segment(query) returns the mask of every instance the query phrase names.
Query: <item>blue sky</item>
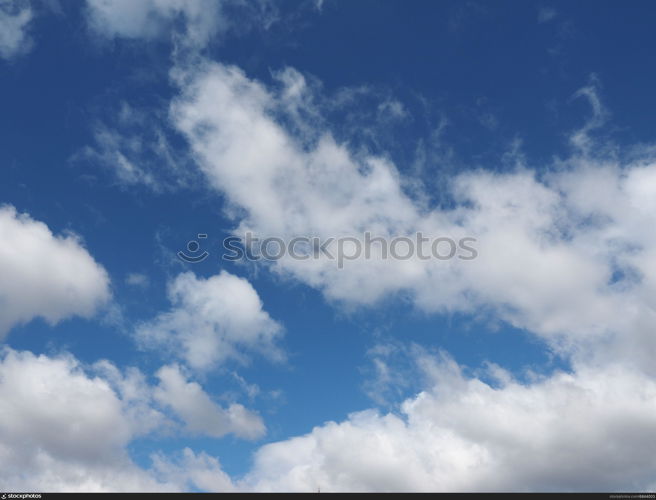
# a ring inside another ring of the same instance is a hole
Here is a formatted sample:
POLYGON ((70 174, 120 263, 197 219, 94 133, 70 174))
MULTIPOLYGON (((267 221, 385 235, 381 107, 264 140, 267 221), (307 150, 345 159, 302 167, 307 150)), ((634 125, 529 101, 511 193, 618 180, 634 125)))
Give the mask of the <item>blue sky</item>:
POLYGON ((0 490, 93 490, 432 491, 653 490, 656 383, 652 369, 656 241, 650 233, 656 208, 656 159, 653 132, 656 72, 649 62, 656 43, 652 3, 585 2, 281 1, 144 0, 139 2, 0 0, 0 337, 0 415, 0 490), (249 231, 261 237, 357 236, 369 230, 390 238, 415 234, 476 238, 477 258, 472 261, 354 260, 340 270, 330 261, 229 262, 221 258, 223 238, 249 231), (175 256, 201 233, 208 258, 194 265, 175 256))

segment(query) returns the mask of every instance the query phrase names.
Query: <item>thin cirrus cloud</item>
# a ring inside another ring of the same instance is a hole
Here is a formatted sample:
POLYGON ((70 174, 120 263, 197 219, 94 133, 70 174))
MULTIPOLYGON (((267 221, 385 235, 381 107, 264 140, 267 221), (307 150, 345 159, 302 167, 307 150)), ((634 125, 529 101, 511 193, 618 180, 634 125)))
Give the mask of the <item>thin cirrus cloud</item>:
POLYGON ((176 18, 183 17, 186 28, 185 40, 193 45, 203 46, 222 29, 223 17, 220 12, 223 2, 208 0, 145 0, 136 2, 128 0, 87 0, 87 17, 90 28, 97 33, 109 38, 118 37, 132 39, 154 39, 162 36, 171 30, 176 18))
POLYGON ((26 53, 31 49, 32 43, 28 32, 30 23, 33 17, 33 12, 29 2, 30 1, 0 0, 0 58, 8 60, 26 53))
POLYGON ((73 234, 62 236, 54 235, 44 223, 34 220, 27 214, 18 213, 12 205, 0 206, 0 239, 5 243, 0 248, 0 273, 2 277, 0 284, 0 337, 4 336, 13 326, 28 322, 37 317, 44 319, 52 325, 72 316, 90 317, 111 298, 108 273, 94 259, 83 246, 79 238, 73 234))
POLYGON ((539 8, 537 17, 540 24, 549 22, 553 20, 557 15, 556 10, 550 7, 542 6, 544 7, 539 8))
POLYGON ((93 34, 105 39, 150 40, 167 39, 176 41, 180 48, 194 51, 203 49, 226 34, 229 30, 241 31, 255 25, 266 29, 278 19, 277 10, 275 4, 266 0, 258 0, 247 2, 236 0, 143 0, 136 2, 129 0, 86 0, 86 14, 87 24, 93 34), (241 13, 240 22, 235 24, 225 10, 241 13))
POLYGON ((191 185, 194 178, 194 171, 189 167, 187 158, 181 154, 171 145, 166 127, 165 114, 152 111, 148 113, 123 102, 112 119, 105 123, 98 121, 91 126, 94 138, 94 144, 83 147, 70 158, 73 163, 83 163, 103 167, 114 175, 118 185, 122 187, 142 185, 156 192, 165 192, 191 185))

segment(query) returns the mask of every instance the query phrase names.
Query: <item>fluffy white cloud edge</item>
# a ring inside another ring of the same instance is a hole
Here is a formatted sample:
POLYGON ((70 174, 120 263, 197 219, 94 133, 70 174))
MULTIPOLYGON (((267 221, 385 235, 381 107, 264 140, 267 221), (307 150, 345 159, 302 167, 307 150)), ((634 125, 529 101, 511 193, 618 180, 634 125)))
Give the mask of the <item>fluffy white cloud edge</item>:
POLYGON ((55 236, 44 223, 34 220, 27 214, 19 214, 12 205, 0 206, 0 257, 0 339, 15 325, 29 322, 38 316, 53 324, 72 316, 90 317, 111 298, 108 273, 94 259, 83 246, 80 238, 73 234, 55 236))
POLYGON ((223 410, 197 383, 188 381, 175 366, 163 367, 157 374, 160 384, 151 386, 140 371, 133 368, 122 371, 109 361, 101 361, 91 366, 85 365, 68 353, 56 356, 38 355, 5 347, 0 353, 0 486, 3 491, 181 491, 208 485, 203 479, 211 466, 215 487, 221 474, 218 461, 201 454, 190 457, 188 451, 184 451, 181 458, 159 454, 153 455, 151 468, 143 469, 130 458, 127 448, 134 441, 145 436, 174 431, 186 433, 167 414, 168 409, 185 422, 186 428, 195 435, 222 436, 230 432, 249 439, 261 437, 265 429, 260 417, 236 403, 223 410))
POLYGON ((656 237, 647 228, 655 225, 653 203, 656 198, 656 158, 647 147, 641 156, 611 161, 594 140, 592 133, 602 125, 606 115, 592 83, 575 94, 591 101, 593 117, 570 137, 574 153, 539 174, 518 158, 519 165, 512 172, 470 171, 451 179, 452 208, 431 207, 406 192, 401 174, 387 158, 351 152, 347 146, 336 141, 331 132, 304 122, 299 116, 317 116, 316 100, 301 74, 290 68, 278 76, 281 86, 270 88, 244 74, 239 68, 197 58, 190 64, 178 66, 171 72, 182 93, 171 102, 171 123, 187 138, 195 159, 210 183, 226 196, 241 235, 248 231, 261 238, 273 236, 289 240, 299 235, 320 237, 361 236, 366 231, 381 237, 413 237, 419 232, 429 236, 476 237, 477 258, 467 262, 459 260, 384 259, 374 252, 372 258, 349 261, 342 270, 330 259, 295 260, 286 256, 272 264, 271 270, 321 290, 328 299, 351 306, 369 306, 391 297, 407 297, 417 308, 430 312, 472 312, 485 310, 517 327, 524 328, 546 339, 552 348, 567 356, 637 358, 648 369, 656 344, 650 328, 656 319, 654 306, 656 237))
POLYGON ((549 377, 524 385, 496 367, 490 373, 499 379, 494 387, 475 377, 464 376, 460 367, 447 356, 433 357, 424 355, 416 360, 432 381, 426 389, 403 403, 400 414, 381 414, 375 410, 354 413, 341 423, 330 422, 315 428, 309 434, 263 446, 256 454, 254 467, 239 485, 258 491, 366 491, 454 491, 647 491, 655 485, 656 461, 651 451, 656 444, 656 422, 651 416, 656 409, 656 382, 641 372, 617 365, 596 369, 581 367, 572 373, 558 372, 549 377))
POLYGON ((216 368, 230 359, 246 363, 248 353, 259 353, 275 361, 284 360, 284 352, 275 344, 283 332, 282 326, 270 317, 264 309, 258 293, 248 281, 222 270, 219 274, 205 278, 196 276, 193 272, 186 272, 179 275, 168 284, 168 295, 173 309, 137 326, 135 333, 137 341, 145 348, 161 349, 178 357, 194 370, 205 371, 216 368))
MULTIPOLYGON (((178 367, 168 366, 159 371, 160 385, 151 388, 137 370, 122 372, 109 362, 97 363, 91 371, 69 355, 51 357, 6 349, 0 359, 0 488, 17 491, 173 491, 195 489, 210 491, 421 491, 646 491, 654 487, 656 432, 656 382, 643 373, 617 364, 601 368, 579 367, 572 373, 559 372, 523 385, 495 366, 488 375, 496 380, 494 386, 462 373, 462 368, 445 354, 435 356, 420 352, 414 361, 429 381, 424 390, 401 404, 400 412, 382 414, 373 409, 352 414, 342 422, 329 422, 316 427, 308 434, 262 446, 255 454, 253 468, 242 478, 232 478, 224 472, 217 458, 188 448, 176 454, 154 453, 150 469, 136 466, 125 449, 132 441, 167 424, 165 415, 152 405, 150 393, 167 405, 176 400, 177 410, 190 426, 203 430, 220 412, 199 387, 185 378, 178 367)), ((225 413, 217 420, 226 422, 225 413)))
POLYGON ((179 365, 168 365, 159 369, 156 375, 160 382, 154 393, 154 399, 161 404, 172 409, 176 415, 183 419, 189 432, 202 435, 218 438, 230 433, 238 437, 246 439, 254 439, 261 438, 266 432, 266 428, 260 416, 237 403, 233 403, 227 408, 222 408, 209 397, 198 383, 189 381, 179 365))

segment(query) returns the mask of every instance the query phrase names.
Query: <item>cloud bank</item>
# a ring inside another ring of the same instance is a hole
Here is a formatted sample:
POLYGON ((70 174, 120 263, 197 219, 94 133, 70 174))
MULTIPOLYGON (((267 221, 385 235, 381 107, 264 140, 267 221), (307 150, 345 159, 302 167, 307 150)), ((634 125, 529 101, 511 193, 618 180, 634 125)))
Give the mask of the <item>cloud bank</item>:
POLYGON ((262 447, 255 456, 255 465, 240 486, 258 491, 396 491, 456 492, 477 491, 640 491, 653 489, 656 463, 651 450, 656 446, 656 423, 651 416, 656 409, 656 382, 642 373, 617 365, 596 369, 582 367, 571 373, 560 372, 524 385, 495 366, 491 373, 498 378, 494 387, 478 378, 465 376, 459 366, 447 356, 432 357, 424 354, 416 361, 429 378, 427 389, 402 403, 400 413, 381 414, 374 409, 352 414, 342 422, 330 422, 316 427, 308 434, 262 447))

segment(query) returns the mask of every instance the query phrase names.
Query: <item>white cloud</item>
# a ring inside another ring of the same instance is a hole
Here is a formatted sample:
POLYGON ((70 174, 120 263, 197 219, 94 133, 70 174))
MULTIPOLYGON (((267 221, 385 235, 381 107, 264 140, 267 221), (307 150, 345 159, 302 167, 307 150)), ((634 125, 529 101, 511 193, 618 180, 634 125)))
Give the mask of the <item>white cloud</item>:
POLYGON ((154 397, 160 403, 171 408, 186 424, 187 429, 192 433, 216 437, 220 437, 233 432, 236 436, 248 439, 255 439, 263 436, 266 430, 262 419, 256 414, 248 410, 240 404, 234 403, 225 409, 216 404, 203 390, 198 383, 187 381, 178 365, 169 365, 161 368, 156 374, 161 382, 155 391, 154 397))
MULTIPOLYGON (((656 394, 653 371, 656 276, 656 240, 649 229, 655 222, 656 162, 653 152, 637 159, 598 154, 592 132, 601 127, 607 115, 592 84, 575 94, 589 99, 594 117, 571 136, 573 156, 557 162, 554 171, 541 176, 522 162, 510 173, 475 171, 455 176, 451 185, 454 208, 434 208, 405 192, 403 178, 389 159, 353 152, 324 130, 313 130, 300 116, 318 116, 310 93, 301 74, 289 69, 277 75, 283 90, 271 90, 234 67, 206 62, 196 67, 176 67, 173 74, 182 91, 171 107, 172 122, 187 137, 198 164, 214 188, 225 194, 240 231, 251 230, 260 236, 353 236, 369 230, 383 236, 405 236, 420 231, 427 235, 476 236, 479 257, 471 262, 359 260, 341 271, 328 261, 301 262, 282 259, 272 269, 322 290, 329 300, 368 306, 394 294, 406 296, 419 308, 431 312, 488 310, 517 327, 529 329, 572 358, 574 370, 522 385, 497 368, 498 389, 463 375, 452 361, 418 360, 433 377, 432 386, 404 403, 401 415, 362 411, 342 422, 321 425, 307 435, 267 445, 257 453, 255 467, 236 487, 261 490, 533 490, 648 489, 654 482, 654 409, 656 394), (283 114, 297 126, 293 133, 276 118, 283 114)), ((282 356, 273 346, 282 329, 263 309, 257 293, 248 282, 224 272, 207 280, 185 272, 168 287, 172 309, 137 328, 136 335, 145 346, 167 348, 195 369, 206 370, 251 350, 282 356)), ((188 381, 178 366, 163 367, 155 398, 180 416, 190 431, 220 436, 229 430, 246 437, 258 435, 262 421, 242 407, 220 408, 196 383, 188 381)), ((90 15, 106 21, 107 36, 156 37, 176 15, 189 16, 184 3, 172 2, 150 17, 153 2, 137 6, 120 3, 118 11, 106 12, 109 2, 90 4, 90 15)), ((215 458, 185 450, 178 461, 159 456, 154 471, 175 478, 176 484, 202 484, 204 488, 231 489, 235 486, 215 458)), ((137 403, 143 384, 137 378, 107 375, 107 380, 119 380, 114 396, 126 425, 118 450, 139 432, 131 423, 135 414, 149 415, 150 406, 137 403)), ((68 470, 68 457, 56 445, 46 459, 57 476, 67 478, 87 469, 68 470)), ((119 461, 135 483, 160 487, 123 457, 119 461)), ((10 208, 6 224, 36 226, 58 242, 43 225, 17 217, 10 208)), ((380 384, 394 383, 390 366, 377 366, 380 384)), ((9 322, 26 321, 38 314, 51 320, 40 307, 9 322)), ((9 419, 6 433, 18 433, 9 419)))
POLYGON ((656 461, 652 452, 656 442, 656 422, 651 416, 656 410, 656 382, 642 373, 617 365, 596 369, 581 367, 574 373, 558 373, 525 386, 505 374, 499 379, 500 387, 494 388, 478 379, 464 376, 459 366, 447 357, 440 359, 424 356, 418 360, 433 382, 429 388, 403 403, 401 415, 383 414, 370 410, 353 414, 341 423, 330 422, 314 428, 310 434, 263 446, 256 454, 254 467, 238 486, 259 491, 405 491, 641 491, 649 488, 656 473, 656 461))
POLYGON ((124 136, 102 125, 97 125, 94 133, 97 149, 87 147, 75 156, 75 160, 85 160, 103 165, 114 172, 119 182, 128 185, 143 184, 156 190, 160 189, 160 182, 149 172, 142 167, 139 162, 133 161, 141 154, 144 148, 142 141, 138 138, 124 136))
MULTIPOLYGON (((329 422, 316 427, 308 434, 265 445, 257 451, 253 468, 241 479, 228 477, 216 458, 187 449, 175 455, 154 454, 151 469, 140 468, 131 461, 125 449, 135 438, 162 427, 164 416, 148 402, 151 389, 137 370, 120 371, 108 361, 95 364, 93 377, 72 356, 48 357, 4 349, 0 364, 0 487, 5 490, 88 491, 171 491, 197 489, 208 491, 254 490, 259 491, 396 491, 643 491, 652 487, 656 464, 653 454, 656 432, 656 381, 637 370, 616 363, 600 368, 578 365, 573 373, 560 372, 522 384, 494 365, 486 376, 497 379, 494 387, 475 377, 464 376, 460 367, 446 355, 435 357, 416 349, 416 362, 428 382, 425 389, 402 404, 400 413, 381 414, 373 409, 355 413, 342 422, 329 422)), ((168 366, 159 371, 160 385, 154 388, 155 398, 174 406, 188 424, 206 432, 226 415, 196 384, 188 382, 178 367, 168 366)))
POLYGON ((4 348, 0 353, 0 489, 4 491, 175 491, 198 489, 222 490, 232 488, 229 478, 221 471, 218 461, 202 453, 196 454, 188 450, 168 456, 158 452, 152 456, 152 467, 145 469, 132 462, 127 449, 136 439, 175 428, 164 412, 169 406, 187 422, 188 429, 194 433, 218 437, 230 432, 246 438, 259 437, 265 430, 260 418, 236 403, 224 410, 214 403, 198 384, 186 381, 177 367, 163 367, 157 374, 160 380, 158 387, 149 385, 145 376, 134 367, 123 371, 105 359, 87 367, 68 354, 52 357, 4 348))
POLYGON ((30 5, 28 1, 5 0, 0 0, 0 58, 9 59, 25 53, 31 49, 31 41, 28 35, 28 26, 33 17, 33 13, 30 5))
POLYGON ((538 10, 538 23, 546 23, 554 19, 557 14, 556 10, 550 7, 540 7, 538 10))
POLYGON ((94 144, 83 147, 72 156, 71 160, 77 163, 104 168, 113 175, 120 186, 126 187, 140 185, 147 187, 155 192, 168 191, 189 185, 195 179, 191 169, 187 167, 188 160, 184 154, 172 147, 170 130, 160 125, 163 118, 162 113, 157 108, 136 108, 123 101, 116 113, 111 114, 105 121, 98 121, 92 125, 94 144))
POLYGON ((224 19, 221 12, 222 8, 222 2, 213 0, 142 0, 138 1, 128 0, 87 0, 87 13, 89 24, 93 30, 102 35, 110 38, 115 37, 134 39, 140 38, 153 39, 163 36, 168 32, 173 33, 175 21, 184 18, 185 26, 184 40, 194 46, 202 46, 208 43, 211 38, 224 29, 224 19))
POLYGON ((142 288, 146 288, 150 285, 150 281, 147 275, 140 273, 129 273, 125 279, 126 284, 136 287, 142 288))
POLYGON ((209 492, 228 492, 237 490, 231 479, 222 469, 219 460, 203 452, 195 453, 190 448, 186 448, 176 456, 158 454, 153 457, 153 469, 159 477, 167 478, 177 484, 184 485, 184 492, 192 489, 209 492))
POLYGON ((169 284, 168 295, 173 307, 171 311, 159 314, 155 319, 137 326, 136 335, 139 342, 146 347, 167 349, 178 356, 194 369, 207 370, 217 366, 229 359, 246 360, 245 351, 258 352, 276 360, 283 359, 283 353, 275 346, 275 342, 282 332, 281 326, 262 309, 262 303, 257 293, 248 281, 223 271, 219 274, 206 279, 197 277, 191 272, 181 274, 169 284))
MULTIPOLYGON (((173 74, 182 91, 171 107, 172 122, 188 139, 199 166, 215 188, 227 196, 229 213, 239 222, 237 235, 249 230, 260 236, 360 236, 366 229, 382 236, 440 235, 477 237, 478 258, 470 262, 357 260, 340 271, 331 261, 277 261, 271 269, 322 290, 328 299, 351 304, 371 305, 395 293, 408 298, 425 311, 490 312, 518 327, 529 329, 571 360, 575 370, 523 385, 498 368, 494 369, 501 388, 494 389, 478 379, 465 378, 449 360, 435 368, 436 385, 405 402, 402 416, 368 411, 352 415, 345 422, 320 425, 308 435, 264 446, 257 454, 255 467, 240 486, 260 490, 488 490, 533 490, 648 489, 656 467, 648 451, 653 447, 654 425, 646 416, 654 412, 656 389, 653 372, 656 271, 656 241, 653 236, 656 163, 652 148, 642 148, 642 156, 623 159, 611 146, 600 147, 595 137, 608 115, 599 98, 595 80, 574 95, 589 100, 593 116, 569 137, 574 152, 537 173, 516 153, 517 168, 512 172, 469 171, 451 179, 452 209, 434 208, 403 191, 404 179, 387 159, 349 151, 324 130, 308 132, 307 123, 295 123, 303 113, 316 118, 315 102, 301 75, 287 68, 281 91, 271 90, 234 67, 208 62, 192 67, 178 67, 173 74), (281 115, 295 126, 288 129, 281 115)), ((378 364, 376 384, 384 386, 396 380, 389 365, 378 364)))
POLYGON ((158 413, 133 413, 130 401, 119 397, 105 379, 87 376, 74 358, 67 356, 52 358, 4 349, 0 362, 0 468, 0 490, 57 491, 159 490, 163 487, 135 465, 128 456, 125 447, 133 439, 154 427, 158 421, 158 413))
POLYGON ((267 29, 278 20, 278 11, 275 3, 268 0, 258 0, 247 2, 239 0, 141 0, 136 2, 132 0, 87 0, 86 5, 87 22, 92 31, 108 39, 116 38, 153 40, 170 38, 175 44, 176 50, 183 49, 183 53, 188 54, 187 49, 192 51, 201 50, 230 30, 235 33, 243 32, 255 25, 267 29), (234 22, 225 15, 226 10, 230 11, 239 22, 234 22))
MULTIPOLYGON (((174 455, 154 454, 151 469, 140 468, 130 460, 125 448, 138 437, 162 426, 164 416, 149 403, 150 386, 136 369, 122 372, 106 360, 93 366, 93 377, 72 356, 48 357, 5 349, 0 360, 0 486, 3 490, 88 491, 170 491, 197 489, 209 491, 253 490, 262 491, 398 491, 640 491, 652 488, 656 465, 653 455, 656 432, 656 381, 637 370, 616 363, 600 368, 578 365, 573 373, 557 372, 524 385, 496 366, 487 374, 498 381, 493 387, 478 378, 465 376, 459 366, 444 354, 437 358, 417 350, 416 362, 429 382, 426 389, 402 404, 400 414, 368 410, 352 414, 341 423, 329 422, 314 428, 309 434, 262 446, 256 453, 253 467, 243 479, 229 478, 216 458, 187 449, 174 455)), ((225 415, 196 384, 188 382, 175 365, 159 371, 160 385, 155 388, 155 398, 174 405, 189 424, 205 431, 225 415)))
POLYGON ((298 261, 283 257, 271 269, 321 290, 330 301, 369 306, 392 294, 407 297, 418 307, 429 312, 459 311, 470 312, 489 311, 518 327, 526 328, 548 340, 552 348, 569 355, 585 356, 610 353, 635 357, 648 369, 656 344, 648 326, 656 320, 650 287, 656 243, 644 229, 654 224, 654 215, 637 204, 656 196, 655 156, 610 165, 608 148, 599 148, 591 134, 608 117, 597 95, 595 79, 575 95, 587 98, 593 109, 592 119, 572 134, 573 155, 556 163, 553 174, 540 176, 516 155, 519 164, 513 172, 472 171, 455 176, 450 184, 453 209, 434 208, 406 193, 402 176, 388 159, 352 152, 324 130, 292 134, 275 117, 286 116, 295 124, 302 106, 312 118, 321 110, 313 109, 311 92, 298 72, 285 70, 281 90, 270 90, 235 67, 206 61, 192 67, 178 67, 172 73, 182 92, 171 104, 171 121, 187 138, 197 162, 211 184, 228 198, 228 213, 238 221, 237 235, 249 230, 261 237, 274 236, 290 239, 298 235, 323 237, 361 236, 365 230, 384 237, 423 235, 477 238, 478 258, 472 261, 399 260, 370 259, 347 262, 343 271, 328 259, 298 261), (627 187, 640 177, 640 189, 627 187), (618 265, 625 278, 616 283, 618 265), (603 200, 618 200, 603 208, 603 200))
POLYGON ((1 206, 0 212, 0 259, 0 337, 17 324, 28 322, 38 316, 53 324, 74 315, 89 317, 110 298, 109 279, 105 270, 89 254, 76 235, 55 236, 44 223, 36 221, 26 214, 18 214, 13 206, 1 206))
POLYGON ((588 85, 578 90, 572 97, 572 99, 583 98, 588 102, 592 110, 592 114, 582 127, 571 134, 570 139, 571 144, 580 151, 583 155, 590 155, 593 147, 599 149, 596 153, 597 157, 601 157, 601 153, 606 153, 608 155, 614 151, 604 151, 601 144, 593 139, 591 132, 600 129, 606 122, 609 116, 609 113, 602 103, 598 93, 599 82, 596 75, 592 74, 588 85))

